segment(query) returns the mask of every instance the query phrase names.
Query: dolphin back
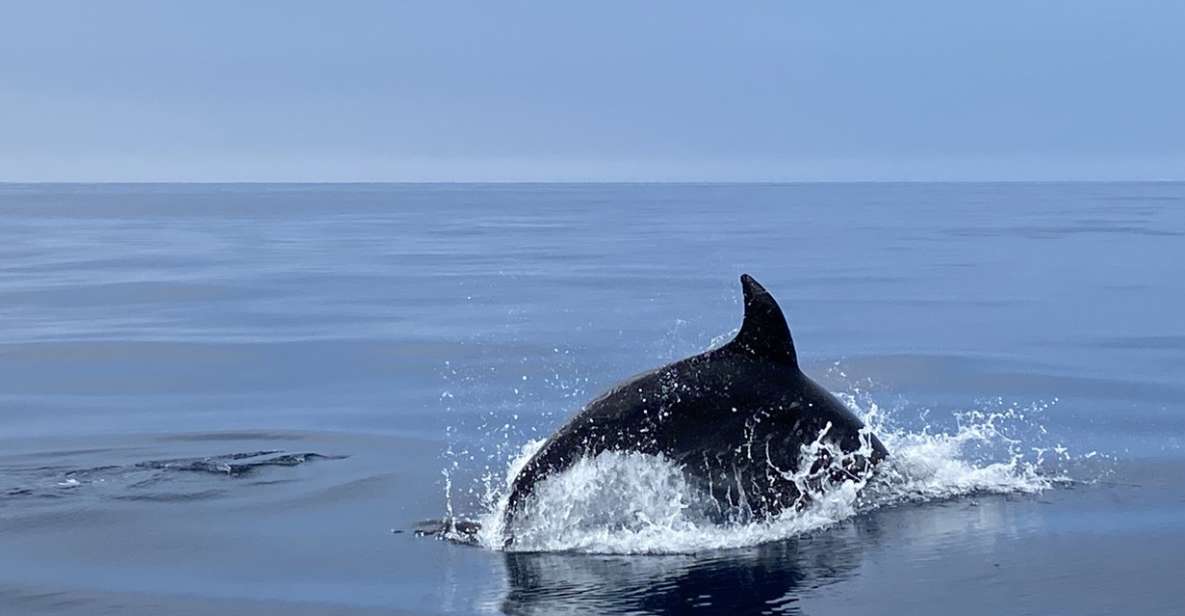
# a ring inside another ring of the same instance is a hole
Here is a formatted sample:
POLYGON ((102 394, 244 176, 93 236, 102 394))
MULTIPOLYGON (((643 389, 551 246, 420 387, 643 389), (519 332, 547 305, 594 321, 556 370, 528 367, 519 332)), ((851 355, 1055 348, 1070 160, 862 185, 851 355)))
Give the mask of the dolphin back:
MULTIPOLYGON (((801 446, 815 440, 827 429, 846 450, 859 448, 862 424, 845 406, 800 371, 794 344, 782 310, 769 292, 747 274, 741 277, 744 300, 744 320, 734 339, 721 347, 662 367, 624 381, 587 404, 542 446, 514 479, 504 519, 507 545, 513 541, 512 525, 541 481, 566 469, 580 459, 609 451, 631 451, 668 456, 715 493, 714 484, 719 483, 728 491, 730 503, 734 489, 744 501, 747 484, 761 495, 746 504, 753 512, 775 511, 801 501, 799 491, 783 474, 797 469, 801 446), (754 455, 755 438, 764 447, 754 455)), ((883 453, 883 446, 874 438, 873 449, 883 453)))

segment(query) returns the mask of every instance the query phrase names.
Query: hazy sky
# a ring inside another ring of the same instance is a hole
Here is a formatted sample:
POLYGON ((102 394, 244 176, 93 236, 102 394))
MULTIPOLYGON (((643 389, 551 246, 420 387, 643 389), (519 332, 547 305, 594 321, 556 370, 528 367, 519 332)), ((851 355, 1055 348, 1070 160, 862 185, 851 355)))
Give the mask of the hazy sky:
POLYGON ((791 0, 711 3, 628 1, 235 2, 0 1, 0 180, 307 180, 666 180, 1185 179, 1185 0, 1050 0, 818 2, 791 0))

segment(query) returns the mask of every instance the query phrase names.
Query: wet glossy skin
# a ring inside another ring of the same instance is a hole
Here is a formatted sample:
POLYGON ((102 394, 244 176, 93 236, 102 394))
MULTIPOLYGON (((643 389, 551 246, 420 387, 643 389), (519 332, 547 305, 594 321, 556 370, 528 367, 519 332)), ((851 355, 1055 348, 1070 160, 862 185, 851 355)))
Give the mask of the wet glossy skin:
MULTIPOLYGON (((589 403, 546 442, 515 479, 506 517, 508 529, 539 481, 572 465, 575 461, 607 451, 631 451, 664 456, 683 465, 689 476, 711 492, 722 515, 764 516, 802 503, 800 490, 788 476, 799 471, 802 447, 817 441, 822 434, 848 454, 860 450, 862 422, 838 400, 799 370, 792 342, 780 309, 771 297, 752 277, 742 277, 746 300, 746 319, 736 338, 727 345, 632 378, 589 403)), ((877 438, 869 433, 867 446, 873 464, 888 454, 877 438)), ((844 469, 854 475, 869 467, 864 456, 854 457, 844 469)))

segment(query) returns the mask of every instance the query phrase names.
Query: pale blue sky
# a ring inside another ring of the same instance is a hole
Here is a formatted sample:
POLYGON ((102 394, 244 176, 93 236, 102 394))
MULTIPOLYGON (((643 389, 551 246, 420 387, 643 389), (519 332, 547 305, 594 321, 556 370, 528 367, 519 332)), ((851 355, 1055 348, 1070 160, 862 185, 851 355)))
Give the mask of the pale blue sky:
POLYGON ((4 2, 0 25, 0 180, 163 181, 669 180, 1185 179, 1185 1, 1043 0, 844 2, 452 2, 428 2, 4 2))

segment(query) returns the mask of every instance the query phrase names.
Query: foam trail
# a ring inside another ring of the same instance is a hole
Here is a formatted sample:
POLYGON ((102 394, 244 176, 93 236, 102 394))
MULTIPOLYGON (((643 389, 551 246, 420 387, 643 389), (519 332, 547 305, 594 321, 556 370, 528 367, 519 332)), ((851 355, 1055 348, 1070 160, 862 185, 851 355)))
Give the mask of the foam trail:
MULTIPOLYGON (((806 470, 790 478, 803 486, 812 486, 812 503, 803 510, 788 510, 775 517, 755 522, 717 523, 707 513, 712 496, 696 489, 677 464, 665 458, 630 452, 608 452, 578 462, 569 469, 540 483, 529 507, 516 522, 513 550, 632 554, 671 554, 747 546, 782 539, 827 527, 858 514, 905 502, 919 502, 980 493, 1035 493, 1049 488, 1065 478, 1042 471, 1042 449, 1034 448, 1009 435, 1009 429, 1027 421, 1024 413, 1011 409, 994 412, 975 411, 961 415, 957 427, 946 432, 891 430, 877 405, 867 402, 861 407, 851 395, 842 397, 883 441, 892 454, 866 482, 830 483, 825 470, 808 476, 806 470), (982 458, 989 451, 994 459, 982 458)), ((486 476, 484 495, 485 509, 476 539, 482 547, 503 550, 503 515, 513 479, 544 441, 538 440, 526 444, 509 462, 502 477, 486 476)), ((804 460, 811 460, 818 449, 830 446, 823 437, 803 450, 804 460)), ((843 454, 834 449, 836 465, 843 454)))

